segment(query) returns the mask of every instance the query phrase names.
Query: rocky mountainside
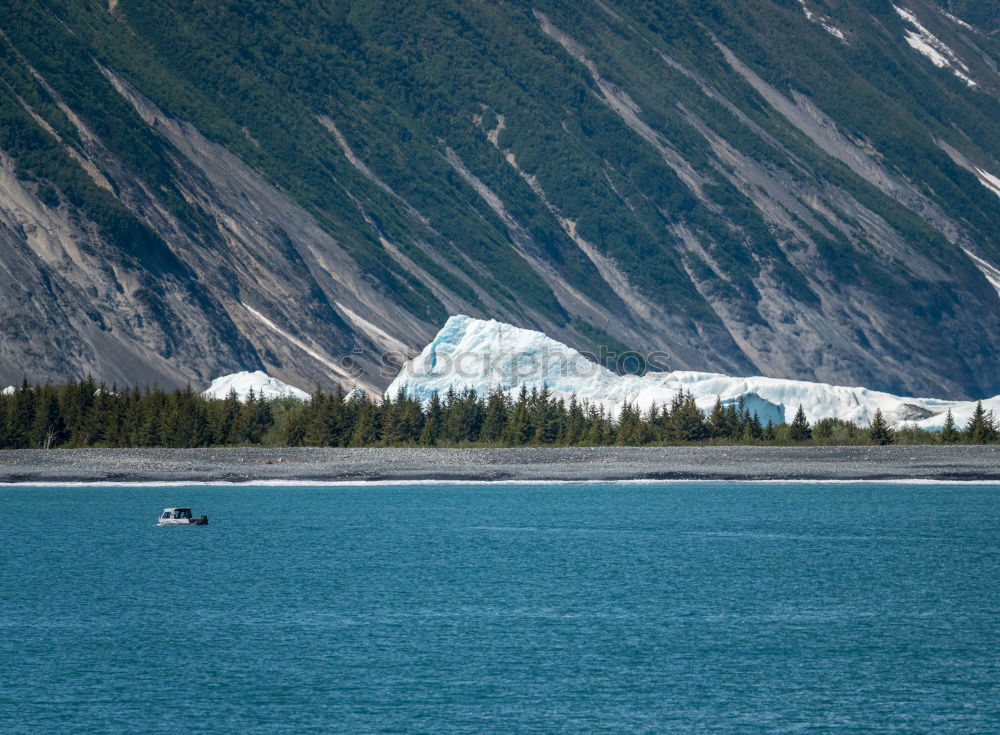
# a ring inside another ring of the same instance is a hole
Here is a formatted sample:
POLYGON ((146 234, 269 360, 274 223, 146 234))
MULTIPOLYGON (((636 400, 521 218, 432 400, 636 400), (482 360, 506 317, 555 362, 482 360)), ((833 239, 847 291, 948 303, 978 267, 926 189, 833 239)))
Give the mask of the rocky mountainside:
POLYGON ((971 399, 1000 393, 1000 26, 987 4, 940 0, 677 0, 488 0, 396 2, 319 0, 8 0, 0 17, 0 385, 31 377, 61 381, 88 371, 109 381, 207 384, 213 376, 258 368, 296 385, 356 385, 377 392, 389 384, 394 368, 429 342, 450 314, 463 313, 537 329, 581 351, 659 351, 658 367, 813 380, 913 394, 971 399))

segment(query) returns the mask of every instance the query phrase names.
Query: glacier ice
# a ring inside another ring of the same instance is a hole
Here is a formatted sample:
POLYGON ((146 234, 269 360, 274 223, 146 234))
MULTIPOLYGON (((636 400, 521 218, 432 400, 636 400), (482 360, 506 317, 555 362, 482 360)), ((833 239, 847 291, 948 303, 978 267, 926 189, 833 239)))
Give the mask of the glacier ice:
MULTIPOLYGON (((800 404, 811 423, 830 416, 866 426, 879 407, 888 421, 896 425, 913 424, 926 429, 941 429, 949 407, 960 427, 971 416, 975 402, 902 397, 870 389, 764 377, 738 377, 694 371, 650 372, 643 376, 617 374, 586 358, 583 354, 541 333, 492 320, 481 320, 458 314, 451 317, 429 345, 415 358, 407 362, 385 393, 394 397, 403 389, 410 396, 426 401, 435 393, 471 388, 483 395, 497 388, 514 397, 523 385, 529 390, 547 388, 557 397, 568 399, 572 394, 615 415, 626 402, 646 411, 652 404, 665 405, 680 391, 691 392, 700 408, 708 412, 718 396, 726 405, 744 397, 750 412, 756 412, 762 421, 790 422, 800 404)), ((1000 396, 983 401, 985 408, 1000 411, 1000 396)))
POLYGON ((252 389, 257 397, 269 399, 285 398, 290 397, 306 400, 310 398, 309 394, 299 388, 289 385, 258 370, 253 372, 243 371, 228 375, 219 377, 213 380, 209 388, 201 394, 209 398, 225 399, 231 390, 235 390, 238 397, 241 401, 245 400, 252 389))

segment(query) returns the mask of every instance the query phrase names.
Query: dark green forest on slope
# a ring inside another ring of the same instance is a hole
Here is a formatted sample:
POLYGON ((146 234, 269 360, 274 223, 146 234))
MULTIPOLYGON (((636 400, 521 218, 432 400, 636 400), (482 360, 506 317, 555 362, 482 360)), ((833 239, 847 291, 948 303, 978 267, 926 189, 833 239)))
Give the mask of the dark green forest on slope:
POLYGON ((94 256, 60 261, 35 242, 16 212, 2 220, 6 259, 0 308, 9 328, 0 340, 0 375, 41 374, 59 380, 93 367, 103 377, 141 382, 148 354, 177 383, 253 366, 306 382, 335 383, 317 352, 334 362, 360 345, 374 355, 392 340, 415 350, 456 310, 537 328, 576 347, 594 350, 601 344, 668 351, 674 367, 816 379, 907 392, 980 397, 1000 392, 1000 299, 978 261, 1000 265, 1000 201, 976 171, 1000 173, 1000 42, 988 4, 915 2, 906 6, 959 55, 975 86, 918 54, 903 39, 912 26, 888 2, 652 2, 648 0, 503 2, 176 1, 9 0, 0 22, 0 150, 18 182, 94 256), (25 345, 38 299, 59 302, 70 326, 52 334, 43 371, 25 345), (319 229, 309 243, 268 209, 278 198, 319 229), (107 339, 129 345, 125 368, 101 362, 107 339), (249 323, 245 308, 265 314, 271 330, 249 323), (228 223, 260 219, 262 230, 247 233, 228 223), (833 37, 816 18, 843 31, 833 37), (943 9, 976 26, 959 26, 943 9))

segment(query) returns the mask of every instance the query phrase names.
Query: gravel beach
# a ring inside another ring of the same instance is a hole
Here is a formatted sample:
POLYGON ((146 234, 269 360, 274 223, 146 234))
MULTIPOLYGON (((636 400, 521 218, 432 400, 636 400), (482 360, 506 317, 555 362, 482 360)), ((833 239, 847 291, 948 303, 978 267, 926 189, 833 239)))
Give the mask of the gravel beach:
POLYGON ((243 483, 272 480, 291 481, 458 480, 491 481, 687 479, 748 480, 872 480, 901 479, 950 480, 1000 480, 1000 446, 783 447, 696 447, 507 448, 485 449, 413 449, 391 448, 354 449, 288 448, 11 450, 0 452, 0 483, 234 482, 243 483))

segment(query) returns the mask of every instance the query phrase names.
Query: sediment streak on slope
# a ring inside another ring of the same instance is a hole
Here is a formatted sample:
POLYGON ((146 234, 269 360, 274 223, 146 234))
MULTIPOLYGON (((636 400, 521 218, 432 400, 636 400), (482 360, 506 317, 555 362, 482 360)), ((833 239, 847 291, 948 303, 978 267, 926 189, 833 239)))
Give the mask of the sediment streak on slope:
POLYGON ((941 208, 926 197, 903 177, 895 175, 876 159, 877 152, 865 148, 842 133, 834 121, 821 110, 805 95, 793 91, 791 100, 762 78, 720 41, 714 42, 732 69, 745 79, 768 104, 808 137, 827 154, 843 163, 857 175, 933 225, 953 244, 961 240, 962 230, 941 208))
POLYGON ((662 136, 640 118, 641 110, 627 92, 616 85, 604 79, 600 74, 595 63, 586 56, 586 49, 573 38, 552 24, 548 17, 541 11, 533 8, 533 14, 540 24, 542 31, 559 43, 567 53, 587 69, 599 91, 602 100, 614 111, 618 114, 626 125, 655 148, 664 160, 699 198, 704 200, 703 187, 705 180, 679 153, 670 146, 662 136))
POLYGON ((982 272, 984 276, 997 291, 999 297, 1000 295, 1000 269, 994 266, 977 256, 967 249, 963 248, 963 250, 976 265, 978 269, 982 272))
POLYGON ((599 319, 602 323, 615 324, 616 330, 623 323, 605 308, 573 286, 548 262, 540 255, 538 247, 531 235, 516 219, 509 211, 500 197, 466 167, 464 163, 453 149, 445 147, 445 158, 454 169, 479 195, 502 221, 508 231, 508 237, 515 250, 528 264, 550 287, 561 305, 569 312, 575 314, 588 314, 599 319))
POLYGON ((388 348, 410 356, 414 353, 412 349, 399 340, 393 337, 387 332, 358 314, 340 302, 335 302, 337 309, 341 312, 361 331, 367 334, 370 338, 388 348))
POLYGON ((259 322, 274 332, 321 364, 325 366, 338 375, 356 380, 357 376, 351 374, 340 365, 296 337, 290 334, 254 308, 244 304, 239 304, 259 322))
MULTIPOLYGON (((648 301, 638 298, 636 290, 611 259, 599 252, 594 245, 578 234, 576 221, 566 218, 548 199, 536 177, 522 170, 518 164, 515 155, 508 150, 504 155, 508 163, 513 167, 552 214, 566 234, 579 248, 593 264, 602 278, 616 295, 639 317, 648 323, 654 317, 648 301)), ((495 137, 489 139, 497 146, 495 137)))

